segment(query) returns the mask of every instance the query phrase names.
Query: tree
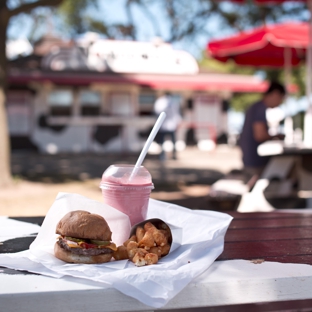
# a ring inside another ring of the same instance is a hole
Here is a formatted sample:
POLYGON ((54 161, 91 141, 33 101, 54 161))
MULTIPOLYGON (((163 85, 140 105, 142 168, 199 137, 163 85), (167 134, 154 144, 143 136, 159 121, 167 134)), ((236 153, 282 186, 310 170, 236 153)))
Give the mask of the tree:
POLYGON ((205 36, 208 40, 214 36, 246 29, 264 24, 264 23, 279 22, 286 19, 297 20, 306 20, 309 15, 306 3, 301 2, 281 4, 261 5, 257 5, 254 0, 247 0, 242 4, 235 4, 233 0, 219 1, 221 0, 161 0, 155 1, 147 0, 126 0, 127 15, 129 16, 129 23, 132 27, 134 36, 141 21, 135 21, 134 17, 135 7, 143 12, 148 12, 148 19, 150 23, 154 28, 155 35, 162 36, 165 41, 174 43, 182 41, 192 44, 197 44, 197 38, 205 36), (158 17, 159 13, 166 16, 166 32, 161 34, 159 30, 158 17))
POLYGON ((40 0, 33 2, 26 2, 20 1, 18 6, 11 8, 9 6, 9 0, 2 0, 0 3, 0 148, 0 186, 4 186, 10 184, 11 180, 10 161, 10 147, 7 123, 6 117, 5 100, 6 98, 5 93, 7 81, 7 70, 6 47, 7 30, 11 18, 22 13, 27 13, 40 6, 55 6, 61 3, 63 0, 40 0))

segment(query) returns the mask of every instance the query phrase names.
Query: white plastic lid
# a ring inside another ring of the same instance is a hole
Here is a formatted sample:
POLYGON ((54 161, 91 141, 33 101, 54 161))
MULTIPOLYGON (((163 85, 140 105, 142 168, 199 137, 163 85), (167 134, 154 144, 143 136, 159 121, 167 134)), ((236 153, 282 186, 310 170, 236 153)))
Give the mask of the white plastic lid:
POLYGON ((123 185, 152 185, 152 179, 150 174, 147 169, 143 166, 139 167, 136 173, 132 178, 130 182, 129 180, 130 176, 134 168, 134 165, 122 164, 115 164, 108 167, 104 172, 102 176, 101 185, 106 184, 104 183, 123 185))

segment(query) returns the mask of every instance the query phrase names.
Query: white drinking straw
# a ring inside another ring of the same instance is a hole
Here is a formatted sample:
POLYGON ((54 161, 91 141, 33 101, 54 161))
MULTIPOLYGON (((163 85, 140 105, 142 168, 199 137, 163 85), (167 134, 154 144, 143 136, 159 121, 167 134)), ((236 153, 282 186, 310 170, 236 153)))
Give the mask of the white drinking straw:
POLYGON ((145 157, 148 151, 150 146, 159 130, 163 122, 166 117, 166 113, 164 112, 162 112, 159 116, 147 140, 142 150, 129 178, 128 182, 132 182, 131 181, 136 174, 138 170, 142 164, 145 157))

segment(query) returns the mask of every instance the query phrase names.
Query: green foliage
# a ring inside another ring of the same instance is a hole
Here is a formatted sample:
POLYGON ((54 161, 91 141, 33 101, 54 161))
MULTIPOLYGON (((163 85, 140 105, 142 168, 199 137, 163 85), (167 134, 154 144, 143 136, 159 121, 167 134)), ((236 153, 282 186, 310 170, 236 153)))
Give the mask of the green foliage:
POLYGON ((262 95, 258 93, 235 93, 231 99, 230 105, 233 110, 238 111, 245 112, 249 106, 259 100, 260 100, 262 95))
POLYGON ((215 4, 213 11, 220 16, 224 28, 231 27, 236 30, 245 30, 249 28, 259 26, 268 23, 276 23, 286 19, 291 20, 300 20, 302 21, 307 20, 307 16, 309 16, 306 3, 295 3, 277 4, 259 5, 254 2, 256 1, 246 1, 242 4, 227 3, 223 1, 213 0, 215 4))
POLYGON ((101 21, 96 20, 94 19, 88 18, 89 30, 90 31, 97 32, 101 34, 106 34, 109 38, 108 31, 109 31, 107 25, 101 21))
POLYGON ((64 19, 65 23, 70 31, 71 32, 80 34, 89 30, 90 25, 90 21, 92 21, 92 19, 88 13, 88 9, 91 7, 97 7, 97 0, 64 0, 58 9, 58 12, 63 19, 64 19))
MULTIPOLYGON (((307 20, 309 13, 305 2, 301 2, 273 5, 258 5, 253 1, 245 0, 243 4, 235 4, 234 1, 202 0, 127 0, 119 1, 123 6, 122 10, 127 19, 122 23, 109 23, 105 10, 100 14, 94 14, 95 10, 98 12, 100 8, 100 4, 113 2, 115 0, 63 0, 56 13, 56 18, 61 21, 66 25, 66 31, 72 35, 76 34, 80 34, 87 31, 97 31, 111 38, 128 38, 136 39, 138 27, 142 27, 142 21, 136 18, 138 13, 147 18, 143 21, 153 28, 155 36, 161 36, 166 41, 173 43, 181 42, 183 40, 193 45, 196 43, 197 38, 205 36, 208 42, 213 36, 231 31, 244 30, 267 23, 278 22, 286 20, 295 20, 299 21, 307 20), (211 29, 210 20, 216 20, 215 26, 211 29), (158 14, 162 14, 161 20, 158 14)), ((38 3, 43 1, 20 1, 6 0, 13 5, 21 2, 38 3)), ((55 4, 57 0, 44 2, 53 2, 55 4)))
POLYGON ((306 84, 305 79, 306 81, 306 68, 305 64, 300 64, 302 65, 293 68, 292 71, 292 82, 298 86, 299 90, 299 91, 297 95, 299 97, 306 95, 305 94, 306 89, 305 91, 306 84))
MULTIPOLYGON (((261 69, 251 66, 246 66, 238 65, 233 61, 231 60, 226 63, 223 63, 214 59, 208 57, 204 51, 200 60, 198 60, 199 65, 202 71, 208 72, 223 73, 233 74, 248 75, 253 75, 260 71, 264 79, 270 81, 275 80, 285 84, 285 74, 284 69, 261 68, 261 69)), ((261 94, 255 93, 238 93, 234 94, 231 100, 231 108, 237 111, 245 111, 248 106, 261 98, 261 94)), ((299 65, 301 66, 293 67, 291 73, 291 83, 295 84, 298 88, 298 92, 296 95, 299 97, 305 95, 305 80, 306 70, 304 64, 299 65)))
POLYGON ((199 66, 203 71, 214 72, 224 73, 239 74, 243 74, 250 75, 255 73, 256 71, 255 67, 249 66, 240 66, 236 64, 232 61, 231 60, 226 63, 223 63, 212 58, 206 55, 206 52, 202 52, 202 56, 198 61, 199 66))
MULTIPOLYGON (((207 57, 204 52, 201 59, 198 62, 201 69, 203 71, 219 73, 237 74, 246 75, 253 75, 256 71, 255 67, 245 66, 240 66, 236 64, 232 61, 225 63, 220 62, 214 59, 207 57)), ((255 93, 238 93, 233 95, 230 102, 230 106, 233 110, 238 111, 245 111, 247 107, 256 101, 260 99, 261 94, 255 93)))
MULTIPOLYGON (((105 21, 105 12, 101 15, 101 19, 93 17, 95 16, 92 13, 92 9, 99 9, 99 0, 64 0, 62 4, 59 8, 57 12, 59 16, 64 23, 66 31, 72 34, 80 34, 85 32, 90 31, 96 32, 106 36, 112 39, 124 39, 129 38, 134 39, 134 34, 135 30, 133 24, 129 22, 124 24, 116 23, 118 24, 110 24, 108 25, 105 21)), ((130 1, 129 4, 125 5, 125 9, 130 10, 126 8, 137 1, 130 1)))

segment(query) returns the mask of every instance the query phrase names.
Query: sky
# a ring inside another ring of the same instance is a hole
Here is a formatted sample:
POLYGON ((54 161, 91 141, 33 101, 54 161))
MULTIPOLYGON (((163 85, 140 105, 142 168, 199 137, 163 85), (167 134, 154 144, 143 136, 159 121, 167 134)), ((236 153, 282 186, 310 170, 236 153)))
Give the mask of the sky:
MULTIPOLYGON (((155 30, 151 21, 139 8, 134 5, 132 7, 133 9, 134 21, 137 27, 137 36, 139 41, 151 41, 155 36, 159 36, 166 40, 168 37, 168 21, 165 14, 162 9, 158 0, 151 0, 148 7, 153 14, 153 15, 157 17, 155 23, 159 31, 159 35, 155 30)), ((204 28, 207 32, 207 34, 196 34, 193 38, 180 41, 173 44, 174 48, 185 50, 192 54, 195 58, 199 59, 204 51, 209 40, 216 38, 221 38, 231 34, 235 31, 229 28, 225 29, 220 29, 220 22, 217 17, 212 16, 208 19, 204 28)), ((90 9, 90 13, 98 19, 102 19, 107 23, 127 23, 128 20, 125 9, 125 4, 126 0, 100 0, 98 1, 100 8, 98 9, 90 9)), ((32 23, 31 24, 31 19, 25 16, 18 16, 18 18, 13 18, 10 24, 8 34, 9 38, 26 38, 30 31, 32 23)), ((57 30, 58 24, 51 16, 47 18, 46 29, 41 29, 41 35, 51 29, 57 30)), ((221 4, 225 7, 233 5, 230 3, 225 2, 221 4)), ((47 8, 39 8, 43 12, 47 12, 47 8)), ((55 34, 58 35, 63 35, 63 31, 55 34)))
MULTIPOLYGON (((168 38, 168 23, 165 15, 162 11, 158 1, 151 1, 150 9, 156 17, 156 24, 160 34, 156 33, 150 20, 143 14, 141 10, 134 6, 133 7, 134 20, 137 26, 137 32, 138 40, 143 41, 150 41, 157 36, 159 36, 165 40, 168 38)), ((109 23, 124 23, 128 21, 124 6, 125 0, 117 0, 103 1, 99 1, 100 6, 100 10, 92 10, 91 14, 97 17, 97 18, 102 19, 109 23)), ((207 36, 203 35, 198 35, 193 38, 188 40, 184 40, 173 44, 174 48, 185 50, 192 54, 195 58, 200 58, 202 52, 205 48, 209 40, 207 36)), ((32 24, 30 19, 26 16, 20 16, 17 18, 13 18, 10 24, 8 35, 9 38, 27 38, 32 24)), ((213 18, 207 21, 207 27, 211 32, 216 34, 216 36, 224 35, 224 32, 220 33, 218 30, 218 21, 213 18)), ((57 22, 53 21, 52 17, 48 19, 45 30, 41 30, 41 32, 47 32, 49 28, 57 28, 57 22)), ((45 12, 45 9, 40 9, 44 12, 45 12)))
MULTIPOLYGON (((173 43, 173 48, 180 49, 187 51, 197 58, 200 58, 210 38, 206 35, 198 34, 191 39, 185 39, 179 42, 173 43)), ((134 19, 137 26, 138 39, 142 41, 150 41, 159 34, 156 34, 151 22, 145 14, 143 14, 141 10, 134 6, 133 5, 134 19)), ((102 12, 105 12, 105 17, 108 22, 124 22, 128 20, 124 9, 124 4, 127 0, 115 0, 113 1, 101 1, 102 12)), ((160 33, 160 37, 165 40, 169 37, 168 30, 168 26, 169 24, 159 2, 155 1, 150 1, 149 9, 157 18, 157 27, 160 33)), ((207 19, 206 28, 217 38, 219 38, 230 34, 231 30, 220 30, 219 25, 220 24, 217 17, 212 17, 207 19)))
MULTIPOLYGON (((138 33, 138 39, 142 41, 149 41, 153 39, 157 34, 153 28, 152 23, 142 11, 134 6, 133 9, 134 15, 134 19, 137 25, 138 33)), ((103 8, 103 12, 107 12, 107 20, 111 22, 123 22, 127 21, 127 17, 125 12, 123 9, 125 0, 116 0, 112 1, 101 1, 101 7, 103 8)), ((196 57, 200 56, 202 50, 204 50, 206 45, 208 41, 207 37, 200 35, 196 35, 192 42, 188 40, 184 40, 180 42, 174 43, 173 46, 178 49, 182 49, 188 51, 196 57)), ((164 40, 169 37, 168 30, 168 22, 165 15, 162 11, 159 2, 155 1, 151 3, 150 10, 157 18, 157 28, 159 29, 160 35, 164 40)), ((207 21, 209 25, 210 29, 216 28, 215 20, 207 21)))

